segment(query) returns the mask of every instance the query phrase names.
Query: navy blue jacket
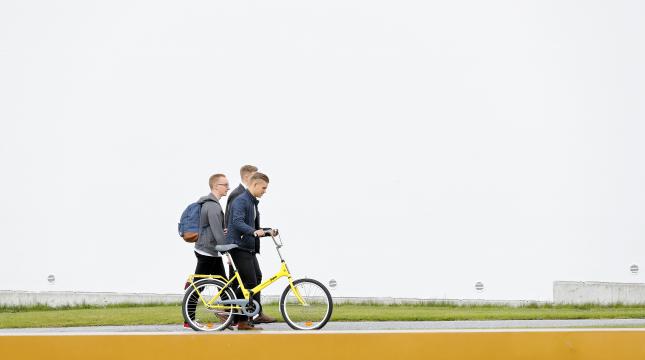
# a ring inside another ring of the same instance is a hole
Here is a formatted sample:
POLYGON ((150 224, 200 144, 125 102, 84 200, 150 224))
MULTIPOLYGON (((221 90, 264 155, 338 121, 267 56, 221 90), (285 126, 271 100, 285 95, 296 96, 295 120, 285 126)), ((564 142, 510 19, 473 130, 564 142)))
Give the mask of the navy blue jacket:
POLYGON ((258 201, 246 188, 243 193, 236 197, 231 205, 229 211, 229 222, 227 225, 228 231, 226 239, 226 243, 231 244, 237 244, 239 249, 259 253, 260 247, 259 239, 252 234, 260 228, 260 215, 257 209, 258 201))
POLYGON ((228 196, 228 200, 227 200, 225 216, 224 222, 224 226, 227 227, 229 222, 230 216, 231 211, 230 210, 232 204, 236 198, 246 190, 246 188, 241 184, 233 190, 228 196))

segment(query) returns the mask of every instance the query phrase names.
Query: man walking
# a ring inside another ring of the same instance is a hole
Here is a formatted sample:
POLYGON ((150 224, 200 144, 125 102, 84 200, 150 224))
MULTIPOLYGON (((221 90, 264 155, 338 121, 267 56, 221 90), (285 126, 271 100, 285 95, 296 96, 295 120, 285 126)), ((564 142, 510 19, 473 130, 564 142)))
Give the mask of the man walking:
MULTIPOLYGON (((228 199, 226 206, 225 219, 225 227, 228 227, 231 212, 230 211, 231 206, 237 197, 245 192, 249 185, 249 181, 252 175, 258 171, 258 167, 251 165, 245 165, 240 168, 240 174, 241 182, 239 186, 237 187, 229 194, 228 199)), ((261 312, 252 322, 256 324, 261 323, 269 323, 277 321, 261 312)), ((233 269, 231 265, 228 270, 229 278, 233 273, 233 269)), ((260 278, 259 282, 261 282, 261 273, 260 278)))
POLYGON ((221 256, 215 249, 216 244, 225 244, 225 237, 224 230, 225 226, 224 219, 224 215, 219 200, 228 193, 229 183, 225 175, 221 174, 214 174, 209 179, 209 185, 211 192, 207 195, 202 197, 197 201, 202 205, 200 215, 200 225, 199 236, 194 249, 195 254, 197 258, 197 263, 195 274, 216 275, 226 276, 221 256))
MULTIPOLYGON (((214 174, 209 179, 209 186, 211 191, 208 195, 201 197, 198 201, 201 206, 199 226, 199 236, 194 248, 194 252, 197 259, 197 263, 194 274, 199 275, 215 275, 226 276, 221 256, 214 246, 225 243, 224 222, 224 215, 219 200, 228 193, 229 183, 225 175, 221 174, 214 174)), ((194 318, 195 308, 197 299, 196 298, 189 301, 189 317, 194 318)), ((194 278, 195 282, 201 280, 201 278, 194 278)), ((185 322, 184 327, 189 327, 185 322)))
MULTIPOLYGON (((236 265, 245 287, 251 289, 261 283, 262 275, 256 255, 260 252, 260 237, 265 236, 265 231, 260 228, 260 214, 257 207, 259 198, 263 196, 267 189, 269 182, 268 176, 262 173, 256 172, 250 177, 247 189, 231 203, 226 243, 238 245, 238 247, 229 251, 236 265)), ((262 313, 253 322, 245 316, 238 315, 236 319, 238 326, 238 330, 258 330, 262 328, 254 327, 253 323, 271 323, 277 320, 262 313)), ((260 292, 252 296, 261 305, 260 292)), ((242 298, 241 288, 236 291, 238 298, 242 298)))

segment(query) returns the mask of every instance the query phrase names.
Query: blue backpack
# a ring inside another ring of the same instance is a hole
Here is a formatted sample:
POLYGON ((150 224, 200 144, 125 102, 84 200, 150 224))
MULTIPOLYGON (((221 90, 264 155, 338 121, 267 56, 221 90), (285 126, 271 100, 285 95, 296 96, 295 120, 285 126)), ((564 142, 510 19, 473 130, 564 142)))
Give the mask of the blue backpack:
POLYGON ((200 215, 202 204, 203 203, 195 202, 189 205, 183 212, 180 218, 180 222, 178 224, 178 230, 179 234, 186 242, 191 243, 195 243, 198 239, 199 235, 200 215))

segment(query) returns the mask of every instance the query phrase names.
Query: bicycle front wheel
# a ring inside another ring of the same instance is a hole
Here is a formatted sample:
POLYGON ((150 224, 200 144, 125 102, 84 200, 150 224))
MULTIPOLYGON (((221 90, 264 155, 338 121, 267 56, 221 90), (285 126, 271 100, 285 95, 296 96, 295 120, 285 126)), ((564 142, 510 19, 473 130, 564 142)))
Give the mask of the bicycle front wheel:
POLYGON ((215 303, 225 300, 234 300, 235 296, 231 289, 227 288, 221 291, 226 285, 223 281, 215 279, 205 279, 190 285, 186 290, 182 303, 182 312, 184 319, 194 331, 216 331, 226 329, 233 320, 232 314, 234 313, 232 305, 218 305, 215 303))
POLYGON ((298 330, 312 330, 321 329, 330 319, 332 314, 333 304, 331 296, 326 287, 318 281, 311 279, 300 279, 293 282, 293 288, 289 285, 284 291, 280 299, 280 309, 285 322, 292 328, 298 330), (295 293, 296 291, 300 295, 301 301, 295 293))

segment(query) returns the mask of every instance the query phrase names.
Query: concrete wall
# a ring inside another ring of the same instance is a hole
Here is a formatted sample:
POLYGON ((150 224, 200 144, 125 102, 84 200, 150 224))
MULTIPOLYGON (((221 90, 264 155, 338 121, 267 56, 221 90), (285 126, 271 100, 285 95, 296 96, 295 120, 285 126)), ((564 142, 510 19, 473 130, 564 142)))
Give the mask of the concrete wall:
MULTIPOLYGON (((103 305, 125 303, 147 304, 152 303, 180 303, 184 294, 151 294, 117 293, 67 292, 54 292, 46 291, 42 292, 20 291, 0 291, 0 306, 26 306, 44 304, 54 307, 79 305, 83 304, 94 305, 103 305)), ((498 305, 519 306, 531 304, 542 304, 546 302, 526 300, 492 300, 470 299, 428 299, 381 297, 334 297, 334 303, 365 303, 388 304, 421 304, 446 303, 460 305, 498 305)), ((279 296, 273 295, 263 296, 263 302, 278 302, 279 296)))
POLYGON ((20 291, 0 291, 0 305, 11 306, 28 306, 40 304, 45 304, 54 307, 79 305, 83 304, 94 305, 104 305, 124 303, 144 304, 155 303, 180 303, 182 299, 182 295, 176 294, 147 294, 96 292, 59 292, 51 291, 42 292, 20 291))
POLYGON ((598 282, 555 281, 553 285, 554 304, 582 304, 587 303, 610 304, 620 303, 627 304, 645 304, 645 284, 641 283, 620 283, 598 282))
MULTIPOLYGON (((145 304, 154 303, 180 303, 183 298, 183 294, 169 294, 90 292, 67 292, 45 291, 41 292, 23 291, 0 291, 0 306, 12 306, 44 304, 54 307, 86 304, 91 305, 103 305, 125 303, 145 304)), ((553 286, 553 303, 558 304, 579 304, 588 303, 611 304, 620 302, 626 304, 645 304, 645 284, 641 283, 576 282, 572 281, 554 281, 553 286)), ((334 302, 338 304, 343 303, 411 304, 421 304, 444 303, 460 305, 498 305, 517 306, 548 303, 543 301, 523 300, 493 300, 471 299, 431 299, 380 297, 334 297, 334 302)), ((263 302, 277 302, 280 297, 273 295, 263 296, 263 302)))

